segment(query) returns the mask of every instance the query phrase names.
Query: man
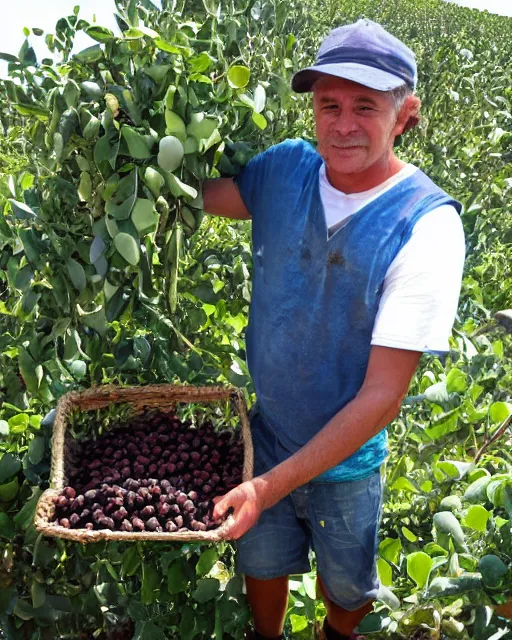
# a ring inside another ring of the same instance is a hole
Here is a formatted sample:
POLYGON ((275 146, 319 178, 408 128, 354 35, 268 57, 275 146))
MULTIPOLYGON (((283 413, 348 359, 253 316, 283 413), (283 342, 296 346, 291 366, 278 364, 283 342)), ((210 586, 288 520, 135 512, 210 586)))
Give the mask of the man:
POLYGON ((212 214, 252 220, 254 268, 252 301, 247 336, 248 363, 258 399, 250 417, 255 451, 255 477, 217 500, 215 517, 235 509, 231 537, 237 540, 237 570, 246 576, 247 593, 254 620, 254 638, 281 638, 288 597, 288 575, 310 571, 308 552, 315 550, 319 585, 328 612, 323 629, 326 640, 350 638, 355 627, 371 609, 379 588, 376 567, 377 535, 382 505, 381 466, 387 455, 385 428, 397 415, 422 352, 446 353, 460 290, 465 248, 459 205, 415 167, 398 159, 393 152, 394 139, 418 122, 419 99, 414 94, 417 76, 414 55, 406 46, 372 21, 362 20, 332 31, 322 44, 315 65, 294 75, 291 86, 298 92, 312 91, 318 149, 301 140, 286 140, 252 159, 236 179, 219 179, 204 183, 204 209, 212 214))

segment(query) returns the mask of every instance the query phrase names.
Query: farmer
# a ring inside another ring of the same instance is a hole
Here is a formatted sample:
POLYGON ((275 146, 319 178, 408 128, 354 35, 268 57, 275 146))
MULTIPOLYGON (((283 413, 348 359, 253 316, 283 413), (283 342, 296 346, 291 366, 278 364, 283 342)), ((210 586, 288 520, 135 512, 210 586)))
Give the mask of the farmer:
POLYGON ((254 638, 282 638, 288 595, 288 575, 310 571, 309 551, 314 549, 318 573, 317 582, 328 612, 322 629, 327 640, 350 638, 356 626, 371 609, 379 588, 375 559, 382 504, 381 467, 387 455, 385 427, 396 417, 422 353, 446 353, 459 297, 465 250, 459 203, 436 186, 421 170, 398 159, 393 150, 395 138, 417 124, 420 101, 414 94, 418 75, 413 52, 375 22, 363 20, 333 30, 321 45, 315 65, 293 75, 292 88, 297 92, 312 91, 318 149, 300 139, 287 140, 254 157, 235 179, 217 179, 204 183, 204 209, 211 214, 252 220, 253 256, 253 289, 247 338, 247 360, 258 400, 250 415, 255 452, 254 477, 217 500, 215 515, 221 518, 231 506, 235 510, 231 537, 237 540, 237 570, 245 575, 247 594, 254 621, 254 638))

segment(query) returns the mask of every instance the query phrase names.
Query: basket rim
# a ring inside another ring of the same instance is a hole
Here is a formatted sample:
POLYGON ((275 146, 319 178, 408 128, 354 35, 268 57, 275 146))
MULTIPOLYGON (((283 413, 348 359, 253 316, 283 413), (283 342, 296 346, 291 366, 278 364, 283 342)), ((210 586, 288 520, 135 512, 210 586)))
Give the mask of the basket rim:
POLYGON ((44 535, 73 540, 84 543, 105 540, 118 540, 135 541, 150 540, 202 542, 216 542, 227 539, 228 530, 234 520, 231 515, 216 529, 204 532, 191 531, 187 533, 153 532, 129 532, 105 530, 69 529, 50 521, 55 509, 52 499, 65 487, 65 478, 64 441, 70 412, 76 407, 86 411, 113 404, 127 403, 133 405, 134 409, 148 406, 148 400, 153 408, 169 408, 179 402, 198 403, 207 403, 222 400, 229 400, 241 423, 241 430, 244 447, 243 482, 253 478, 253 445, 245 397, 241 389, 231 386, 201 386, 164 384, 124 386, 108 384, 95 386, 83 391, 71 391, 61 396, 57 403, 53 429, 50 480, 50 487, 43 492, 38 501, 34 519, 35 528, 44 535))

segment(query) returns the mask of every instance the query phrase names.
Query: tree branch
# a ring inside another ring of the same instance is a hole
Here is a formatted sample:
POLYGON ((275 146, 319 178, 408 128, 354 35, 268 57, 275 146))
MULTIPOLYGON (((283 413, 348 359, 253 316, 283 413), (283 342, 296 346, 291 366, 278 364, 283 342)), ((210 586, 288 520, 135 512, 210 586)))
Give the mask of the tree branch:
POLYGON ((486 441, 479 450, 476 455, 474 460, 474 464, 476 465, 488 447, 501 437, 505 433, 512 422, 512 413, 504 422, 491 438, 486 441))

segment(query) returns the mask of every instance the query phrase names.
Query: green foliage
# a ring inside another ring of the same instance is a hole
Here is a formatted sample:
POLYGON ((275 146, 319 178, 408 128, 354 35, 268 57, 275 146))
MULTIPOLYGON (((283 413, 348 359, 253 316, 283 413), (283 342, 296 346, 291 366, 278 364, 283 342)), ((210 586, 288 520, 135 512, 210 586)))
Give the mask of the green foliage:
MULTIPOLYGON (((44 36, 54 58, 37 61, 28 34, 17 56, 0 55, 9 63, 10 79, 0 82, 2 155, 0 172, 0 626, 8 639, 102 637, 124 621, 133 621, 134 638, 241 638, 249 616, 241 577, 234 575, 233 546, 102 543, 84 546, 36 535, 32 523, 37 500, 48 485, 52 415, 42 418, 64 392, 101 383, 146 384, 163 381, 205 384, 229 382, 253 392, 245 363, 244 334, 250 297, 251 250, 248 224, 203 217, 200 183, 207 177, 233 176, 256 152, 287 137, 315 138, 309 97, 293 95, 288 85, 293 71, 310 63, 321 39, 332 26, 366 16, 378 21, 412 47, 418 57, 423 123, 403 139, 400 156, 424 169, 438 184, 464 204, 467 259, 457 320, 446 358, 424 357, 391 432, 378 568, 382 585, 375 611, 364 619, 359 630, 376 638, 474 638, 478 640, 511 636, 507 621, 492 612, 512 591, 512 512, 511 457, 502 428, 511 415, 511 338, 489 322, 496 310, 512 306, 512 242, 507 205, 512 181, 510 158, 510 21, 435 0, 292 2, 162 2, 161 12, 148 0, 116 0, 120 36, 79 18, 79 9, 58 21, 54 33, 44 36), (76 32, 85 31, 96 44, 72 56, 76 32), (159 143, 172 137, 173 150, 159 143)), ((294 638, 310 638, 313 626, 326 612, 316 593, 314 574, 292 577, 286 628, 294 638)), ((78 421, 72 429, 78 438, 110 427, 118 417, 107 410, 78 421)))

